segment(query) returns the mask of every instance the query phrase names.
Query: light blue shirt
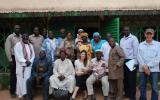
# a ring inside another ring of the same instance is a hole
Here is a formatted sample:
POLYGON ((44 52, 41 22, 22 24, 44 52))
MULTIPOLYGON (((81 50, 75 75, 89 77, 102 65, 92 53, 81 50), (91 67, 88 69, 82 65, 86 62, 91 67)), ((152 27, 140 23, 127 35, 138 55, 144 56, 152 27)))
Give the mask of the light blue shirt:
POLYGON ((40 48, 46 52, 47 59, 48 58, 51 62, 52 60, 52 64, 53 63, 55 59, 54 58, 55 54, 56 46, 55 40, 54 40, 47 38, 43 41, 42 48, 40 48))
POLYGON ((160 43, 156 41, 153 40, 151 43, 148 43, 145 41, 141 43, 140 44, 138 48, 137 61, 138 59, 139 65, 139 71, 142 72, 143 72, 143 67, 145 63, 149 68, 151 72, 159 72, 159 68, 160 56, 160 43))
POLYGON ((130 33, 131 34, 127 37, 124 36, 120 41, 120 46, 123 50, 125 54, 125 59, 135 59, 135 64, 137 64, 136 55, 137 57, 137 52, 139 44, 137 37, 133 35, 130 33))

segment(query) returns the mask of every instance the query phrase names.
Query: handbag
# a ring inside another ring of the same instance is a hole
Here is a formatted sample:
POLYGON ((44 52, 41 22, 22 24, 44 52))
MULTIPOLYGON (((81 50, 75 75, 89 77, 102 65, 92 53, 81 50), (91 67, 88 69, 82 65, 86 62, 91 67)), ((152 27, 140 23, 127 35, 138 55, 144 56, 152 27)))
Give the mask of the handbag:
POLYGON ((52 94, 54 99, 61 100, 59 99, 68 100, 69 96, 69 91, 68 90, 58 89, 54 89, 53 94, 52 94))

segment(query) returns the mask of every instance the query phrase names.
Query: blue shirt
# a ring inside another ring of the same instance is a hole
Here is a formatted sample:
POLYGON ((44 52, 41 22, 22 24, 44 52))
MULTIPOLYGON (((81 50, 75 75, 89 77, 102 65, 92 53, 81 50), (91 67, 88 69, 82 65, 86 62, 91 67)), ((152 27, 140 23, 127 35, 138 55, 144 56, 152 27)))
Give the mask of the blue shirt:
POLYGON ((49 76, 52 74, 52 62, 50 61, 46 58, 43 59, 37 58, 36 57, 33 63, 32 68, 31 76, 34 77, 40 76, 44 78, 44 77, 49 76), (37 72, 37 70, 39 66, 39 64, 43 65, 43 66, 46 71, 43 73, 42 74, 37 72))
POLYGON ((53 64, 54 62, 55 58, 54 60, 56 47, 56 42, 53 40, 48 38, 44 40, 42 46, 42 51, 43 49, 46 53, 47 58, 52 61, 53 64))
POLYGON ((159 72, 159 68, 160 56, 160 43, 156 41, 153 40, 151 43, 148 43, 145 41, 141 43, 140 44, 138 48, 137 61, 138 59, 139 65, 139 71, 142 72, 143 72, 143 67, 145 63, 149 68, 151 72, 159 72))
POLYGON ((98 44, 95 45, 94 39, 92 39, 91 42, 92 48, 94 52, 98 49, 101 49, 103 44, 108 41, 104 40, 100 40, 98 44))

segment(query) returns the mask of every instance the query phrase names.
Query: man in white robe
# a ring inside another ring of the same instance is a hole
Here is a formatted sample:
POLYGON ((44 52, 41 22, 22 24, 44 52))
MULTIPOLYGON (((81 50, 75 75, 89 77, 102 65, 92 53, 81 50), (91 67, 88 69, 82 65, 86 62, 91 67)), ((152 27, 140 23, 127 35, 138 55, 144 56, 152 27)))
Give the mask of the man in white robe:
POLYGON ((16 66, 16 70, 17 84, 16 91, 17 95, 20 100, 23 100, 25 95, 26 95, 27 92, 26 87, 26 82, 29 77, 30 77, 31 73, 31 67, 33 63, 35 57, 34 50, 32 44, 29 43, 29 39, 28 34, 23 34, 22 37, 22 41, 19 42, 15 45, 14 50, 15 54, 16 66))
POLYGON ((68 90, 70 94, 71 93, 72 93, 74 89, 75 85, 75 71, 72 63, 71 60, 67 59, 66 56, 65 50, 60 50, 60 59, 57 59, 54 64, 53 74, 50 78, 50 84, 51 88, 56 89, 61 89, 68 90))

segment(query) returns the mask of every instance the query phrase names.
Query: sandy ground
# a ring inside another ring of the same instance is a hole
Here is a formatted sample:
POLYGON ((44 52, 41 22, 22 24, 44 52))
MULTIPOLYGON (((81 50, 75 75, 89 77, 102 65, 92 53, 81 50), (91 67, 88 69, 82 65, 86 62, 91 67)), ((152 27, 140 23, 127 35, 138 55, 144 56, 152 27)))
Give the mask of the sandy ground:
MULTIPOLYGON (((16 98, 10 98, 9 91, 7 90, 1 90, 0 93, 0 100, 19 100, 16 98)), ((100 89, 99 89, 95 91, 96 93, 96 99, 99 100, 103 100, 102 91, 101 93, 100 89)), ((38 94, 34 97, 34 100, 42 100, 42 97, 41 92, 37 91, 36 93, 38 94)), ((83 100, 81 99, 83 95, 81 91, 80 93, 77 94, 79 94, 76 100, 83 100)), ((151 91, 147 91, 147 95, 148 93, 147 97, 148 95, 147 100, 150 100, 151 95, 151 91)), ((139 91, 137 88, 137 95, 136 93, 137 100, 139 99, 139 94, 140 96, 139 91)), ((124 99, 122 100, 130 100, 126 98, 124 99)), ((159 99, 160 100, 160 96, 159 99)))

